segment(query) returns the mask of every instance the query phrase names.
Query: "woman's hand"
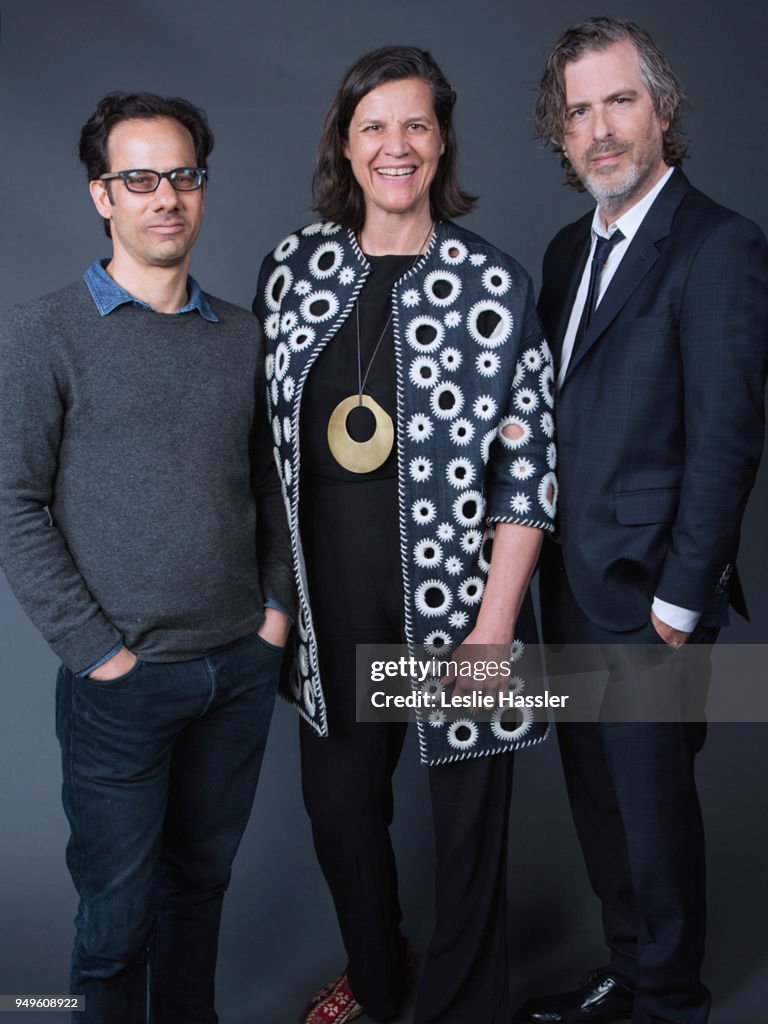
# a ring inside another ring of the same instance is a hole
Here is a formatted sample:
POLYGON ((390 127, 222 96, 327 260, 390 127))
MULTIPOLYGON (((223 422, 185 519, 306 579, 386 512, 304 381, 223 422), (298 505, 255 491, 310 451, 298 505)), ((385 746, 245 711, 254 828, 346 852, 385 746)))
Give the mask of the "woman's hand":
POLYGON ((496 525, 489 574, 475 627, 453 654, 451 661, 459 662, 459 670, 446 677, 445 684, 456 683, 455 695, 463 695, 479 689, 492 694, 507 692, 509 679, 497 668, 500 662, 509 661, 510 645, 514 637, 515 622, 536 564, 542 540, 541 530, 521 525, 501 522, 496 525), (467 664, 474 665, 474 670, 468 669, 467 664))
POLYGON ((514 621, 510 621, 508 629, 503 634, 489 635, 476 627, 453 653, 450 660, 459 667, 444 679, 444 685, 455 684, 453 696, 462 696, 477 691, 492 695, 508 692, 509 669, 505 675, 500 667, 502 663, 510 663, 510 647, 514 631, 514 621))

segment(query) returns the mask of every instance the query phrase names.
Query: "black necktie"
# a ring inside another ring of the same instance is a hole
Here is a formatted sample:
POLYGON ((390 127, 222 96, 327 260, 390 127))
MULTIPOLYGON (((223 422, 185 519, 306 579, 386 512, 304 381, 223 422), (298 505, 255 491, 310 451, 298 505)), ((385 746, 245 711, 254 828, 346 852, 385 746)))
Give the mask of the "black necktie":
POLYGON ((612 247, 625 238, 620 229, 616 229, 608 238, 598 236, 592 258, 588 288, 586 299, 574 341, 571 357, 576 353, 582 341, 595 309, 599 292, 600 279, 607 263, 612 247))

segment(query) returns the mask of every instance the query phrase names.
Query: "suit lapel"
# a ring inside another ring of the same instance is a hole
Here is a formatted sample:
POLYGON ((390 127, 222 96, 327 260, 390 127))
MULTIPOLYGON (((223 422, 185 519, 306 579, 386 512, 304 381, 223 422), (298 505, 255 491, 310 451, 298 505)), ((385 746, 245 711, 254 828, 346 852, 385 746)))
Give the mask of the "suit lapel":
POLYGON ((641 225, 634 237, 604 295, 594 313, 582 340, 573 356, 566 375, 566 381, 581 361, 602 336, 659 257, 659 252, 653 239, 648 236, 641 225))
MULTIPOLYGON (((563 383, 564 387, 591 348, 600 340, 660 256, 660 249, 657 243, 669 235, 674 215, 685 194, 692 189, 683 172, 677 168, 652 205, 638 229, 594 314, 578 350, 573 356, 563 383)), ((575 288, 566 309, 569 317, 575 295, 575 288)), ((577 287, 581 275, 575 278, 577 287)))

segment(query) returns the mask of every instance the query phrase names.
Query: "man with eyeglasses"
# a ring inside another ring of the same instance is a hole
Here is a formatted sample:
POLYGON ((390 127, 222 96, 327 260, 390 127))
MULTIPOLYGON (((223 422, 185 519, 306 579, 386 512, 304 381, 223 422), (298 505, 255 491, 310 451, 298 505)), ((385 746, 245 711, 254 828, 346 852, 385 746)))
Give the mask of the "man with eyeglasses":
POLYGON ((213 1024, 215 961, 222 899, 255 792, 293 600, 288 540, 266 423, 261 338, 253 316, 203 292, 187 271, 204 210, 206 162, 214 143, 204 113, 184 100, 144 93, 106 95, 82 130, 79 146, 93 200, 111 240, 112 257, 92 264, 76 284, 9 312, 0 328, 0 561, 20 602, 63 663, 57 679, 57 734, 62 747, 63 802, 72 829, 66 857, 79 897, 70 991, 85 997, 85 1011, 72 1017, 82 1024, 145 1024, 148 964, 150 1017, 157 1024, 213 1024))

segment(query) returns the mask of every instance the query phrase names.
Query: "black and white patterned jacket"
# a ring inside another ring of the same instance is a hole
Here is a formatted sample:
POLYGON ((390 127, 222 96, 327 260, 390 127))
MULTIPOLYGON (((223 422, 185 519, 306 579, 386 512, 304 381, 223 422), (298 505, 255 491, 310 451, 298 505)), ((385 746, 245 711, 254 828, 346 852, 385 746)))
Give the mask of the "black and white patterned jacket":
MULTIPOLYGON (((447 650, 456 646, 473 628, 483 594, 494 522, 512 522, 552 531, 556 500, 552 361, 535 309, 531 283, 525 271, 512 259, 454 222, 438 222, 427 251, 393 288, 393 319, 397 372, 397 440, 399 508, 406 641, 447 650), (506 424, 517 424, 521 437, 511 442, 500 432, 506 424)), ((274 433, 275 454, 289 516, 299 595, 296 660, 285 695, 321 736, 328 733, 299 529, 299 419, 303 387, 314 361, 351 312, 370 269, 353 233, 331 223, 314 223, 285 238, 263 262, 254 308, 264 328, 269 410, 274 433)), ((429 764, 509 750, 541 739, 545 729, 527 711, 514 729, 497 720, 486 724, 448 718, 438 711, 418 722, 422 761, 429 764)))

